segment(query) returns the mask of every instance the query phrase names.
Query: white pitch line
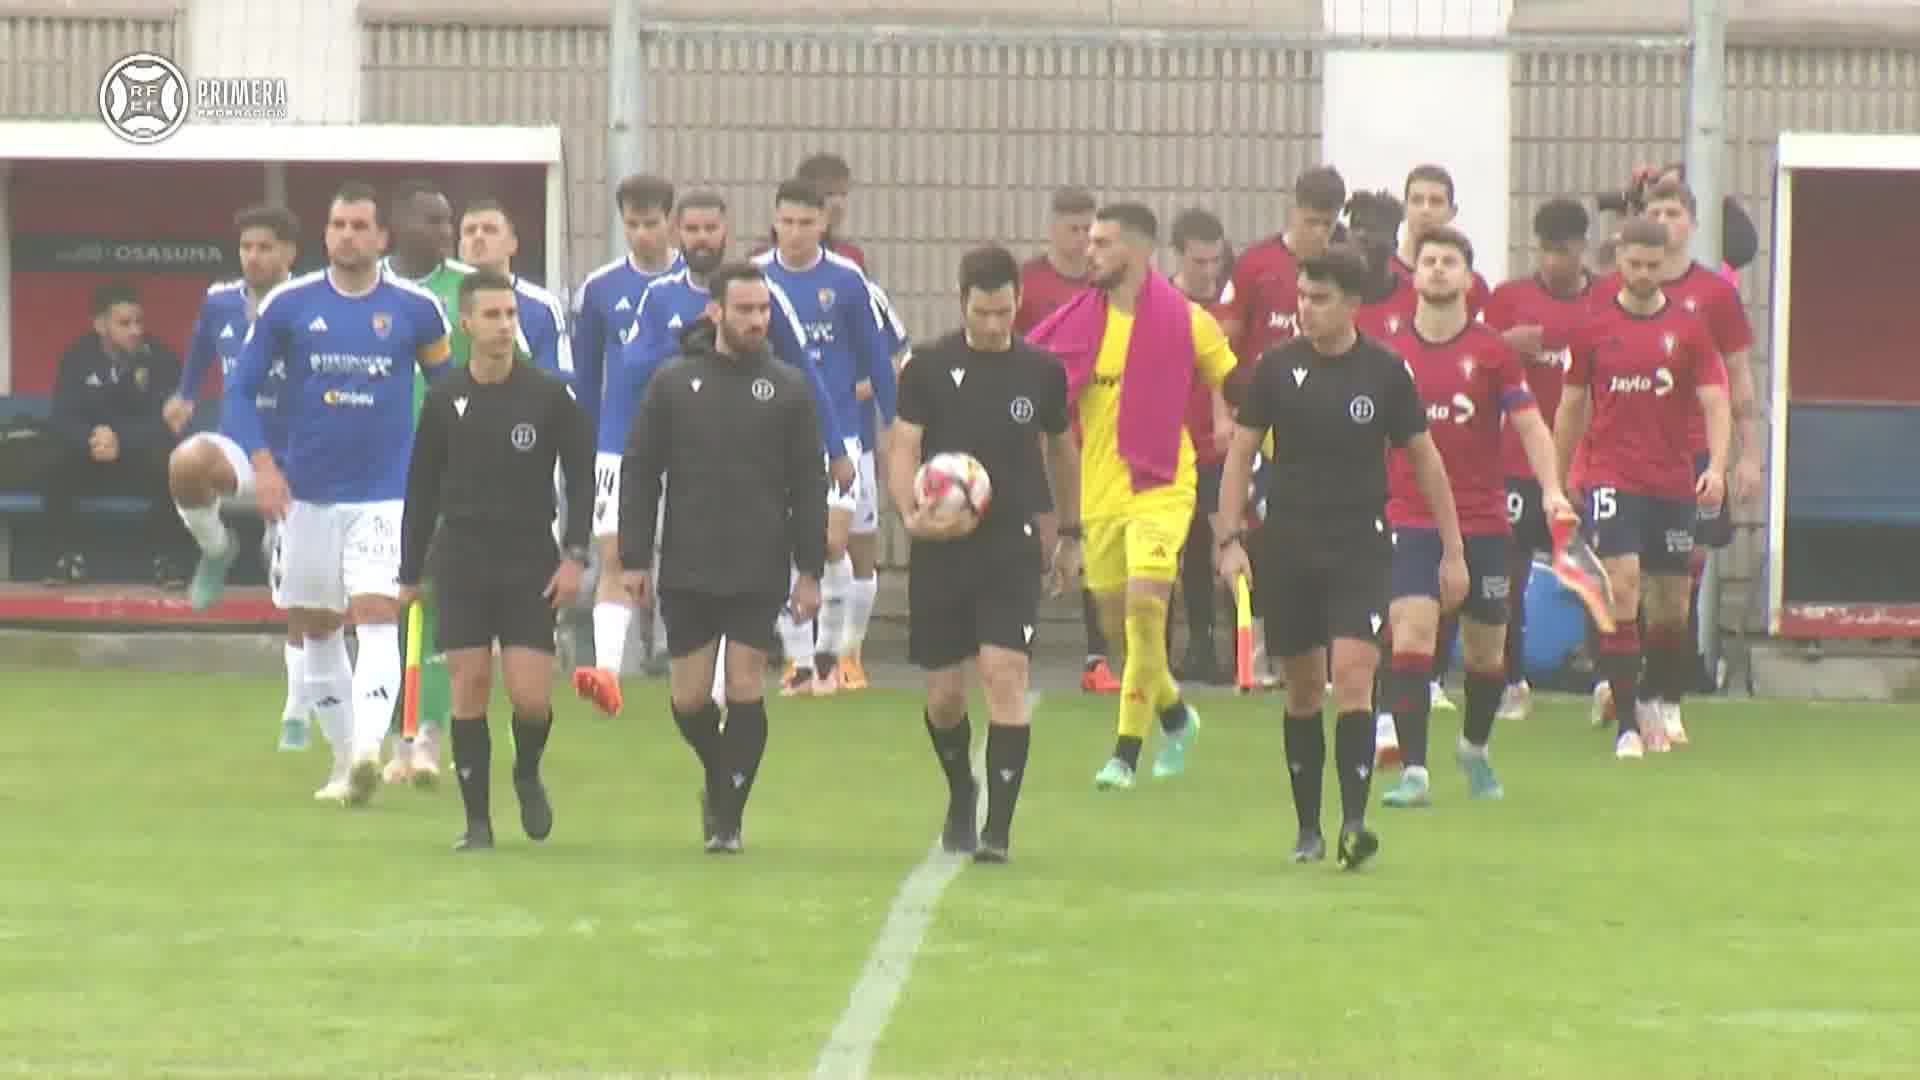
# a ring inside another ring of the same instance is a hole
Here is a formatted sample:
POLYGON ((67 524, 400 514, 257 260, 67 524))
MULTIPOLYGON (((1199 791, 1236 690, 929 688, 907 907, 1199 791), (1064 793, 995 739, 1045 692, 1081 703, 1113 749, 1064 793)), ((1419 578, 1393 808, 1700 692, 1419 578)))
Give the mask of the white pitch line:
MULTIPOLYGON (((813 1074, 819 1080, 866 1080, 873 1057, 908 980, 915 959, 942 894, 967 863, 967 857, 947 854, 937 838, 927 856, 905 879, 839 1021, 823 1046, 813 1074)), ((976 775, 983 775, 984 739, 971 760, 976 775)), ((1042 693, 1033 690, 1026 698, 1029 719, 1040 703, 1042 693)))

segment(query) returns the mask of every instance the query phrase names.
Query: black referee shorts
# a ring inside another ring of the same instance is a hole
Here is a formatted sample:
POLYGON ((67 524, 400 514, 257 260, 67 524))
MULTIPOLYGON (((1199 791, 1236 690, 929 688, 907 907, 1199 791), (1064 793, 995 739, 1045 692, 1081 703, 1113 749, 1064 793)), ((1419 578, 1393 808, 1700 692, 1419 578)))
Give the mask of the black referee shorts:
POLYGON ((786 596, 749 594, 721 595, 698 590, 662 589, 659 595, 662 619, 666 628, 669 657, 683 659, 722 638, 768 653, 776 651, 776 620, 788 601, 786 596))
POLYGON ((1041 554, 1038 538, 1025 536, 979 543, 914 541, 909 564, 909 659, 924 670, 946 669, 976 656, 982 646, 993 646, 1031 655, 1041 591, 1041 554))
POLYGON ((1393 548, 1386 533, 1309 539, 1268 528, 1267 547, 1255 577, 1261 583, 1256 608, 1264 618, 1268 655, 1282 659, 1300 656, 1342 638, 1378 643, 1388 613, 1393 548))
POLYGON ((437 611, 436 642, 442 651, 491 647, 497 642, 501 648, 523 648, 550 654, 555 650, 555 613, 544 592, 558 564, 556 555, 519 561, 462 552, 444 543, 440 545, 432 588, 437 611))

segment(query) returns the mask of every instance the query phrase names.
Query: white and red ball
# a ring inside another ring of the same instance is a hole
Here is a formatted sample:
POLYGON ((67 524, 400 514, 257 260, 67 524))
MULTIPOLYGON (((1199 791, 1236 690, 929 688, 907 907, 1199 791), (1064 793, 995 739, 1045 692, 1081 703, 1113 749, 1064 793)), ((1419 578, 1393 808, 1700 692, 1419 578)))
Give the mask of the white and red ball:
POLYGON ((934 513, 946 513, 969 508, 976 517, 984 516, 991 501, 992 487, 986 469, 977 459, 965 453, 944 452, 936 454, 921 466, 915 477, 915 490, 921 505, 934 513))

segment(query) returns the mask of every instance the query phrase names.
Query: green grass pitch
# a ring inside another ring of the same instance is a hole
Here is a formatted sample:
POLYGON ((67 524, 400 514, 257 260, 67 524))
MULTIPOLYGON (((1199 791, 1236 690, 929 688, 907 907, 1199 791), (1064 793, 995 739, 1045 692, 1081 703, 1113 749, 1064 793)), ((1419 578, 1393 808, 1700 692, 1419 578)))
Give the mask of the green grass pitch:
MULTIPOLYGON (((1506 802, 1470 805, 1448 753, 1458 714, 1435 716, 1435 808, 1373 814, 1384 851, 1359 875, 1284 861, 1294 833, 1275 699, 1199 698, 1206 725, 1185 778, 1097 794, 1089 781, 1110 747, 1113 703, 1057 694, 1041 705, 1010 867, 966 867, 943 896, 872 1064, 876 1076, 1884 1077, 1920 1075, 1920 801, 1912 798, 1912 713, 1889 707, 1700 702, 1688 707, 1691 749, 1619 764, 1576 702, 1550 702, 1495 733, 1506 802)), ((540 848, 519 834, 502 730, 494 748, 497 852, 459 857, 447 851, 461 820, 455 791, 388 790, 358 813, 312 803, 327 757, 274 752, 281 687, 272 679, 3 670, 8 731, 0 759, 0 1075, 170 1077, 809 1075, 905 879, 929 851, 945 800, 913 695, 883 691, 822 703, 772 702, 772 739, 738 860, 699 852, 694 766, 665 713, 660 683, 630 682, 626 716, 609 722, 565 700, 546 765, 559 826, 540 848)))

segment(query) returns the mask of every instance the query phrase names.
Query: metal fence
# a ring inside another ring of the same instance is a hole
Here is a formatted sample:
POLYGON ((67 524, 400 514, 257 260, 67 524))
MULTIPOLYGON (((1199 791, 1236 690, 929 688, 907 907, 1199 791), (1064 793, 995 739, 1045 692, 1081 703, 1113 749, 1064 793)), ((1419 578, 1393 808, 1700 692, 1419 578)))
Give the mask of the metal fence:
MULTIPOLYGON (((1323 34, 1268 20, 1265 30, 1155 31, 1105 25, 1126 15, 1105 0, 1077 0, 1093 25, 1051 31, 927 25, 886 27, 847 21, 807 26, 657 22, 640 51, 652 167, 679 180, 717 187, 732 201, 743 229, 755 228, 777 182, 804 153, 830 148, 848 157, 858 175, 851 229, 914 326, 928 332, 951 321, 945 281, 960 250, 986 240, 1038 247, 1048 191, 1065 182, 1141 198, 1163 211, 1194 203, 1213 206, 1242 245, 1279 227, 1289 179, 1319 157, 1323 34)), ((568 247, 574 279, 606 257, 612 213, 607 185, 609 32, 604 18, 547 13, 542 25, 517 25, 495 12, 490 23, 429 23, 362 8, 363 119, 369 122, 562 124, 571 179, 568 247)), ((1545 198, 1617 187, 1635 162, 1680 158, 1687 134, 1687 59, 1681 38, 1509 37, 1512 53, 1512 266, 1523 266, 1531 212, 1545 198)), ((1920 45, 1860 43, 1859 35, 1820 43, 1737 40, 1728 52, 1726 185, 1761 226, 1763 252, 1742 285, 1760 339, 1759 374, 1765 379, 1772 146, 1781 129, 1901 132, 1920 129, 1920 45)), ((128 51, 174 45, 171 19, 0 18, 0 116, 91 116, 97 71, 128 51)), ((1726 614, 1747 623, 1758 617, 1743 588, 1760 566, 1758 531, 1747 528, 1729 565, 1726 614)))

